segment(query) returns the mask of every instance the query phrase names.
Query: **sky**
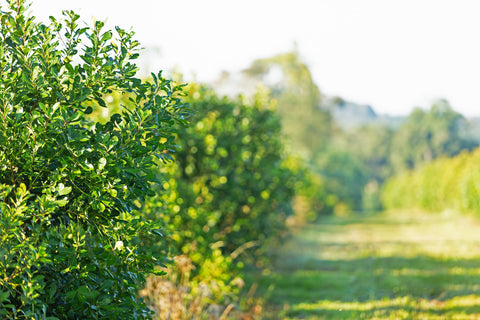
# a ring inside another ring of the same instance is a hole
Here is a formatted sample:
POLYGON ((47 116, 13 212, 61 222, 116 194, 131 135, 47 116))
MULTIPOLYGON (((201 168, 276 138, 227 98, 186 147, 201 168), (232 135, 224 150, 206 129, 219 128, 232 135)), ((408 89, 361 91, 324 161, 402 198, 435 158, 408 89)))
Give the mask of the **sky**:
POLYGON ((30 11, 44 22, 50 14, 58 18, 62 9, 73 9, 82 16, 83 21, 90 24, 93 18, 107 21, 107 26, 119 25, 124 28, 132 28, 145 50, 140 64, 145 69, 171 71, 175 68, 184 74, 186 80, 206 82, 216 80, 222 71, 237 72, 248 67, 253 60, 287 52, 297 48, 303 60, 311 70, 314 81, 325 95, 336 96, 361 104, 370 104, 379 114, 406 115, 415 107, 429 108, 436 99, 447 99, 455 110, 467 116, 480 116, 480 3, 475 0, 314 0, 172 0, 168 1, 160 0, 35 0, 30 11))

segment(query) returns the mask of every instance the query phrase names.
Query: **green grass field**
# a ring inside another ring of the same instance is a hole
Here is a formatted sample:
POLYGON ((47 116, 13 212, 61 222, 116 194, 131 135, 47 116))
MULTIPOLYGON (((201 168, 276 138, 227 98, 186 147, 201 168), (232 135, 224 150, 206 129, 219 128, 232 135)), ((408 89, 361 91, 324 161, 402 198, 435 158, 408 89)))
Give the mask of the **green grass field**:
POLYGON ((274 269, 252 279, 258 282, 257 296, 263 297, 266 303, 265 318, 274 319, 465 319, 480 319, 480 219, 450 214, 432 214, 396 212, 378 216, 332 217, 322 219, 319 223, 302 229, 283 245, 276 255, 274 269))

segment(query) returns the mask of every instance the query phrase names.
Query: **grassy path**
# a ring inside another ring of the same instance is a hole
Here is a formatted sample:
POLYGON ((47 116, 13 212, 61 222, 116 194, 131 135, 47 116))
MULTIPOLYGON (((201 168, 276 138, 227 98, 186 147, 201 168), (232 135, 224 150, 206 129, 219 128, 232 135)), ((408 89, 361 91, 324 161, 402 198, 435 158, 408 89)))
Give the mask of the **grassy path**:
POLYGON ((319 224, 309 226, 300 231, 282 247, 276 258, 275 269, 258 278, 259 288, 257 294, 264 297, 268 306, 267 317, 271 319, 462 319, 480 319, 480 221, 469 217, 440 214, 430 215, 398 212, 380 216, 345 218, 332 217, 321 220, 319 224))

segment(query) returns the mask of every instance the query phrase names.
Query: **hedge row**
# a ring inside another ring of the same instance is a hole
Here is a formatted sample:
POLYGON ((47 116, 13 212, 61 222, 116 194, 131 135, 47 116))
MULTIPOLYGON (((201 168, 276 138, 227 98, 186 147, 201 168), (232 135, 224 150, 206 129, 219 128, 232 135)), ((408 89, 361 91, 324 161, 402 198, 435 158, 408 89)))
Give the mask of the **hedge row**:
POLYGON ((382 201, 386 209, 403 208, 415 208, 432 211, 439 211, 449 209, 459 212, 480 212, 480 169, 478 165, 480 162, 480 149, 477 149, 472 152, 464 152, 452 158, 441 158, 424 165, 418 169, 413 171, 409 171, 389 179, 384 186, 382 192, 382 201))
POLYGON ((144 212, 149 218, 164 221, 174 255, 185 255, 194 265, 193 282, 215 283, 217 300, 230 291, 229 284, 234 278, 235 271, 245 263, 260 262, 271 241, 276 241, 285 227, 286 218, 292 214, 292 204, 297 176, 286 166, 280 134, 281 127, 270 100, 260 93, 251 104, 217 97, 213 91, 198 85, 190 85, 187 89, 188 95, 186 99, 195 111, 190 126, 178 129, 177 141, 182 147, 173 155, 175 161, 159 170, 158 174, 164 182, 157 189, 158 196, 147 202, 144 212))

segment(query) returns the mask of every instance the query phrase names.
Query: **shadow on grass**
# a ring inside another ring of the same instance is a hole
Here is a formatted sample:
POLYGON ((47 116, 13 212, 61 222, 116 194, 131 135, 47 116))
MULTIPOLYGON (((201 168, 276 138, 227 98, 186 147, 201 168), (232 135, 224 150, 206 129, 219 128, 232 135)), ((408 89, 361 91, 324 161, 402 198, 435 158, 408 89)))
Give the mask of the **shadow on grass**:
POLYGON ((282 305, 289 302, 314 302, 320 300, 363 301, 375 300, 400 296, 410 296, 415 298, 436 299, 446 299, 461 295, 480 294, 480 259, 446 260, 424 256, 419 256, 412 258, 393 257, 379 258, 366 258, 350 260, 322 260, 310 261, 307 268, 284 270, 265 275, 258 279, 262 287, 274 286, 275 290, 268 294, 269 300, 274 303, 282 305))
POLYGON ((299 318, 332 319, 369 319, 373 317, 380 319, 406 319, 456 315, 480 315, 480 306, 477 302, 480 298, 480 259, 442 259, 426 256, 418 256, 411 258, 397 257, 367 258, 348 260, 322 260, 310 261, 308 269, 300 268, 296 270, 282 270, 257 278, 260 290, 257 295, 263 296, 272 308, 267 318, 277 319, 290 317, 299 318), (459 297, 473 297, 473 302, 449 305, 449 301, 459 297), (402 317, 402 313, 409 316, 402 317), (400 298, 406 299, 403 303, 400 298))
POLYGON ((477 317, 480 313, 480 306, 473 305, 458 307, 427 306, 413 302, 403 301, 403 305, 374 306, 383 302, 381 302, 372 302, 370 307, 361 306, 344 308, 340 305, 333 303, 333 305, 339 307, 335 309, 328 306, 322 308, 322 306, 296 306, 294 309, 276 313, 276 314, 271 313, 269 318, 288 318, 293 317, 301 319, 307 318, 326 319, 330 320, 339 319, 390 319, 478 319, 477 317))
MULTIPOLYGON (((429 255, 417 250, 407 251, 416 245, 410 241, 400 241, 397 236, 394 241, 369 241, 368 237, 358 242, 328 241, 330 234, 334 232, 351 231, 352 224, 361 223, 356 219, 328 219, 317 225, 307 229, 277 257, 276 267, 271 273, 254 276, 250 280, 259 283, 257 295, 263 297, 270 307, 265 318, 278 319, 391 319, 480 319, 480 259, 478 255, 473 258, 461 258, 451 251, 441 255, 429 255), (377 250, 381 246, 392 249, 390 255, 379 256, 377 250), (330 255, 316 255, 317 251, 326 251, 330 255)), ((375 231, 388 233, 393 224, 386 219, 384 222, 375 221, 366 226, 376 226, 375 231), (382 229, 382 225, 389 229, 382 229)), ((458 245, 466 245, 473 250, 478 247, 478 242, 466 240, 458 245)), ((422 245, 442 245, 442 240, 437 241, 423 240, 422 245)), ((364 226, 354 232, 367 232, 364 226)))
MULTIPOLYGON (((470 259, 458 259, 454 258, 448 259, 440 258, 432 256, 420 255, 413 257, 401 257, 397 256, 385 257, 365 257, 361 258, 344 260, 340 259, 336 260, 331 260, 308 257, 301 259, 301 256, 292 255, 290 256, 285 256, 284 259, 289 260, 282 263, 281 271, 286 272, 290 272, 298 270, 325 271, 348 271, 352 272, 369 269, 371 271, 389 271, 413 268, 412 272, 418 271, 437 272, 448 270, 451 272, 467 272, 480 274, 480 258, 470 259)), ((351 248, 351 245, 335 244, 322 244, 322 246, 329 246, 338 247, 338 251, 344 248, 351 248)), ((389 242, 388 245, 394 245, 395 243, 389 242)))

